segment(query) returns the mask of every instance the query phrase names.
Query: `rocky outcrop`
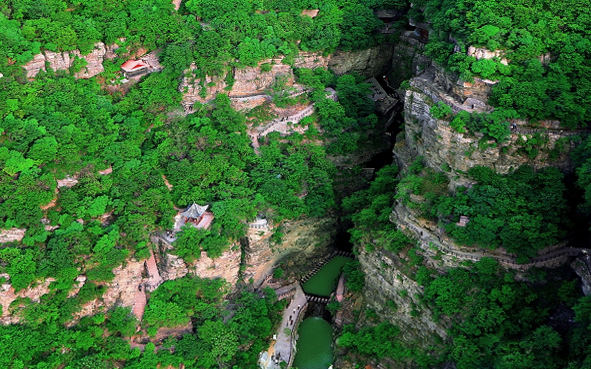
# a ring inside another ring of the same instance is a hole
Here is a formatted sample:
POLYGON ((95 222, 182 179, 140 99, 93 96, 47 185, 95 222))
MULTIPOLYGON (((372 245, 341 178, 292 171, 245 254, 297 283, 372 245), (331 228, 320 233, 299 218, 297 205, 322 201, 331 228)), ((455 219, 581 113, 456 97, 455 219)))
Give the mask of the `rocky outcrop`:
MULTIPOLYGON (((179 87, 179 91, 183 92, 183 105, 187 106, 198 102, 203 103, 211 101, 219 93, 226 93, 232 98, 239 100, 241 104, 250 103, 240 108, 251 108, 265 102, 264 98, 250 100, 249 98, 264 94, 279 78, 283 77, 285 86, 289 87, 293 86, 294 78, 292 67, 282 63, 284 56, 260 61, 256 67, 235 68, 231 71, 219 76, 207 76, 204 81, 194 78, 191 72, 197 68, 193 64, 183 78, 179 87), (232 73, 234 81, 232 88, 227 91, 227 73, 232 73), (201 88, 206 88, 206 93, 201 97, 201 88)), ((301 53, 295 58, 294 68, 326 68, 328 64, 327 58, 318 53, 301 53)))
MULTIPOLYGON (((280 56, 276 58, 260 61, 256 67, 235 68, 231 71, 219 76, 206 76, 204 80, 195 78, 192 72, 197 67, 193 64, 185 74, 179 86, 179 91, 183 92, 183 106, 187 107, 191 106, 196 102, 204 103, 209 102, 219 93, 227 93, 233 101, 233 107, 240 110, 245 109, 250 109, 267 101, 262 96, 280 77, 284 78, 286 87, 292 87, 294 80, 292 66, 283 63, 285 56, 280 56), (227 73, 231 73, 234 81, 231 89, 227 89, 227 73), (200 92, 205 89, 205 94, 200 92)), ((293 68, 328 68, 333 69, 337 75, 354 72, 367 76, 371 76, 386 72, 390 67, 393 47, 389 45, 383 45, 365 50, 353 52, 344 52, 338 51, 331 55, 324 57, 321 53, 305 52, 300 52, 293 63, 293 68)))
POLYGON ((216 279, 223 278, 234 287, 238 281, 241 261, 241 254, 240 250, 232 250, 232 249, 225 252, 219 257, 215 259, 208 257, 206 252, 202 252, 200 258, 196 261, 188 266, 188 271, 201 278, 216 279))
POLYGON ((376 47, 358 51, 350 52, 337 51, 331 56, 327 67, 331 69, 338 75, 349 73, 357 73, 366 77, 370 77, 385 73, 390 69, 393 50, 393 46, 388 44, 384 44, 376 47))
POLYGON ((246 237, 243 242, 245 264, 243 274, 244 282, 252 279, 254 286, 259 286, 263 281, 283 259, 289 256, 288 264, 282 267, 290 274, 296 274, 327 254, 336 233, 336 219, 329 217, 318 219, 307 218, 283 223, 280 229, 264 228, 250 228, 246 237), (277 244, 273 243, 271 236, 279 230, 283 235, 281 243, 277 244))
POLYGON ((26 230, 27 229, 12 228, 10 229, 1 229, 0 232, 0 244, 4 243, 13 242, 20 242, 24 237, 26 230))
POLYGON ((502 64, 508 65, 509 61, 504 57, 504 52, 500 50, 491 51, 487 49, 483 48, 478 48, 473 46, 469 46, 468 51, 468 56, 474 56, 477 60, 484 59, 499 59, 502 64))
POLYGON ((99 283, 107 287, 105 292, 101 298, 93 300, 83 305, 79 311, 74 316, 74 322, 82 317, 95 314, 102 309, 108 309, 115 306, 130 307, 132 309, 136 301, 136 294, 143 282, 145 273, 145 260, 138 261, 136 260, 127 260, 125 265, 112 269, 115 276, 111 282, 99 283))
MULTIPOLYGON (((450 81, 438 83, 435 73, 425 74, 410 80, 411 89, 407 90, 405 100, 405 126, 404 139, 397 142, 394 151, 398 164, 403 167, 409 164, 413 157, 423 155, 426 165, 439 171, 442 166, 449 166, 450 170, 447 174, 452 186, 469 182, 464 173, 476 165, 488 166, 500 173, 506 173, 526 163, 537 169, 551 165, 557 167, 566 172, 573 171, 573 166, 568 154, 571 148, 570 143, 562 141, 580 132, 551 128, 538 128, 530 127, 528 122, 519 120, 514 121, 516 127, 506 141, 500 144, 493 141, 482 142, 483 135, 477 132, 457 133, 450 125, 449 121, 437 119, 431 115, 430 108, 440 100, 453 108, 454 113, 462 110, 470 112, 490 111, 491 107, 486 104, 486 97, 489 90, 489 81, 477 80, 471 84, 461 82, 451 85, 450 81), (547 140, 537 145, 537 155, 526 155, 525 148, 529 139, 537 133, 547 140), (555 151, 556 156, 552 158, 551 153, 557 145, 563 145, 559 150, 555 151)), ((557 127, 554 122, 543 122, 546 127, 557 127)))
POLYGON ((28 79, 36 76, 41 70, 45 71, 47 66, 55 71, 62 70, 68 70, 74 63, 77 58, 85 60, 86 66, 80 71, 75 73, 75 78, 90 78, 104 71, 102 63, 105 57, 114 56, 113 50, 118 47, 116 44, 107 46, 101 42, 97 42, 90 54, 84 55, 78 50, 59 52, 54 52, 47 50, 40 54, 36 54, 33 60, 23 66, 27 74, 28 79))
POLYGON ((401 272, 400 257, 382 250, 371 253, 362 250, 358 256, 365 273, 365 281, 364 296, 369 306, 385 319, 399 327, 402 340, 415 343, 421 347, 426 348, 433 344, 435 336, 446 338, 445 328, 433 321, 432 313, 423 303, 420 299, 423 293, 421 286, 401 272))
MULTIPOLYGON (((2 315, 0 318, 0 324, 15 324, 20 321, 19 310, 20 310, 18 306, 13 306, 11 310, 10 306, 17 298, 28 299, 33 303, 39 303, 41 297, 49 292, 49 284, 56 280, 52 278, 47 278, 31 287, 15 292, 14 288, 8 283, 4 283, 0 288, 0 304, 2 308, 2 315)), ((6 273, 1 276, 9 281, 9 277, 6 273)))
POLYGON ((591 293, 591 258, 588 253, 584 253, 578 257, 571 263, 571 267, 581 279, 581 284, 582 290, 585 296, 589 296, 591 293))
POLYGON ((399 40, 393 47, 391 63, 391 68, 388 74, 392 86, 399 86, 401 82, 419 74, 432 63, 431 59, 422 53, 425 46, 424 40, 422 40, 412 31, 406 31, 399 37, 399 40))
POLYGON ((58 189, 59 188, 61 187, 65 187, 69 188, 75 186, 78 182, 78 177, 77 175, 73 177, 67 176, 65 177, 67 178, 56 180, 58 189))
POLYGON ((174 247, 165 239, 156 237, 152 237, 152 241, 159 245, 157 255, 159 272, 164 280, 172 280, 180 278, 190 273, 201 278, 205 278, 214 279, 223 278, 233 286, 237 283, 239 276, 241 260, 241 253, 237 245, 233 245, 218 258, 213 259, 208 256, 206 252, 202 252, 199 258, 192 263, 188 263, 178 256, 174 255, 174 247))

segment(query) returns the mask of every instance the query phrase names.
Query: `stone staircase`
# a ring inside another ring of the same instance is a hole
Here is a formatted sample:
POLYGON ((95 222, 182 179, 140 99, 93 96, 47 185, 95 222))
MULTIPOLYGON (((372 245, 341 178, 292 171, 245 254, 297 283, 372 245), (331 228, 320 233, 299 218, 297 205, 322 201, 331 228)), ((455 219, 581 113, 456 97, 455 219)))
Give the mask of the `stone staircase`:
POLYGON ((133 315, 137 318, 138 321, 141 321, 144 313, 145 311, 145 307, 147 303, 147 299, 145 293, 145 288, 144 286, 140 284, 138 288, 138 291, 136 291, 134 305, 132 311, 133 315))

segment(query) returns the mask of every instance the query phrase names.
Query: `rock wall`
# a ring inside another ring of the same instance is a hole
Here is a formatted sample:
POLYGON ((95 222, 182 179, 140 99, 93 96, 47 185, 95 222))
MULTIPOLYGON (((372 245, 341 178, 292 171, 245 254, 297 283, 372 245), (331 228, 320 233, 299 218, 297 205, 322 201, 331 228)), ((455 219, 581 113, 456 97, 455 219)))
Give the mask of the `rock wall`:
MULTIPOLYGON (((235 99, 264 94, 266 90, 274 84, 278 78, 283 76, 286 80, 286 86, 293 86, 294 80, 293 70, 291 66, 283 63, 284 55, 276 58, 260 61, 256 67, 248 67, 240 69, 234 68, 231 72, 235 81, 231 89, 226 90, 227 85, 226 81, 227 73, 219 76, 207 76, 204 81, 195 78, 190 71, 197 68, 193 64, 183 78, 179 87, 179 91, 183 92, 183 105, 190 106, 196 102, 205 103, 210 101, 219 93, 227 93, 230 97, 235 99), (207 89, 203 97, 200 93, 202 88, 207 89), (263 68, 270 68, 271 69, 263 73, 263 68)), ((293 68, 329 68, 339 75, 347 73, 356 72, 369 77, 377 74, 384 73, 390 68, 393 46, 389 45, 383 45, 369 49, 353 52, 344 52, 338 51, 331 55, 324 56, 320 53, 300 52, 295 59, 293 68)), ((235 107, 240 109, 249 108, 262 104, 265 100, 256 100, 239 100, 240 105, 235 107)))
POLYGON ((27 229, 12 228, 10 229, 0 229, 0 244, 4 243, 13 242, 20 242, 24 237, 26 230, 27 229))
POLYGON ((79 50, 60 52, 54 52, 47 50, 40 54, 36 54, 33 60, 23 66, 27 74, 27 78, 34 78, 41 70, 46 71, 46 65, 54 71, 63 70, 68 70, 73 64, 77 57, 86 61, 87 65, 79 72, 75 73, 75 78, 90 78, 104 71, 102 63, 105 57, 110 58, 114 57, 114 50, 119 46, 115 44, 106 46, 101 41, 95 44, 93 51, 86 55, 82 55, 79 50))
POLYGON ((365 273, 365 281, 364 296, 369 306, 373 309, 382 317, 400 328, 401 339, 407 342, 414 342, 422 348, 432 345, 436 336, 443 338, 447 337, 445 328, 433 321, 432 312, 418 299, 423 293, 422 287, 401 272, 400 257, 382 250, 368 253, 363 250, 358 256, 365 273))
POLYGON ((388 44, 384 44, 376 47, 358 51, 350 52, 337 51, 331 55, 327 67, 331 69, 338 75, 349 73, 358 73, 366 77, 370 77, 385 73, 390 69, 392 56, 394 47, 388 44))
MULTIPOLYGON (((476 165, 489 166, 500 173, 506 173, 526 163, 537 169, 551 165, 557 167, 566 172, 572 172, 573 166, 568 154, 571 148, 568 143, 554 160, 550 157, 550 153, 555 147, 559 140, 581 132, 551 128, 547 129, 528 127, 528 122, 515 120, 516 128, 506 142, 497 145, 493 140, 486 142, 485 149, 481 141, 483 134, 458 133, 450 126, 448 121, 437 119, 431 115, 430 108, 440 100, 450 105, 455 112, 462 110, 473 112, 489 111, 491 107, 486 104, 487 93, 490 89, 490 81, 476 80, 474 84, 460 83, 446 86, 438 82, 434 73, 427 77, 423 75, 410 80, 412 88, 406 91, 405 102, 405 126, 404 139, 396 143, 394 154, 399 165, 404 168, 415 156, 423 156, 427 165, 441 172, 442 165, 448 165, 451 169, 447 174, 452 186, 470 182, 464 173, 476 165), (524 143, 538 132, 547 138, 547 142, 539 147, 539 153, 532 159, 524 153, 524 143)), ((544 122, 545 126, 556 127, 552 122, 544 122)))
POLYGON ((571 264, 572 268, 581 279, 581 287, 583 292, 585 296, 589 296, 591 293, 591 257, 586 253, 576 258, 571 264))
MULTIPOLYGON (((197 68, 193 64, 183 78, 179 87, 179 91, 183 92, 183 105, 191 105, 196 102, 205 103, 211 101, 219 93, 227 93, 230 97, 241 98, 262 94, 277 81, 278 78, 284 76, 287 87, 293 86, 294 78, 292 67, 282 63, 284 56, 279 56, 281 57, 260 61, 256 67, 246 67, 241 69, 235 68, 231 71, 234 79, 234 83, 231 89, 226 90, 227 85, 226 80, 228 73, 219 76, 207 76, 204 81, 193 77, 191 71, 197 68), (203 98, 200 94, 203 84, 206 89, 206 93, 203 98), (262 69, 271 67, 267 72, 262 69)), ((302 52, 295 58, 294 68, 327 68, 329 58, 324 57, 319 53, 306 53, 302 52)))
POLYGON ((304 270, 322 257, 330 253, 330 248, 336 234, 337 227, 336 218, 328 216, 320 219, 313 219, 307 218, 283 223, 280 230, 284 235, 280 244, 273 244, 271 237, 278 229, 266 228, 250 228, 246 237, 243 241, 244 256, 245 262, 243 274, 243 280, 248 282, 251 278, 255 286, 260 285, 266 277, 270 275, 275 267, 280 261, 289 256, 289 265, 283 268, 290 274, 298 274, 298 270, 304 270))
POLYGON ((219 257, 215 259, 208 257, 206 252, 201 252, 200 258, 191 263, 187 263, 181 258, 173 254, 174 247, 164 240, 153 236, 152 241, 158 245, 157 259, 158 269, 164 280, 172 280, 180 278, 190 273, 199 277, 213 279, 222 278, 229 282, 233 287, 237 282, 239 277, 241 258, 241 253, 238 245, 233 245, 219 257))
POLYGON ((399 86, 401 82, 419 74, 432 63, 431 59, 423 54, 425 43, 412 31, 405 31, 399 38, 399 40, 393 47, 391 63, 391 68, 388 74, 391 86, 395 87, 399 86))
POLYGON ((123 265, 112 270, 115 276, 111 282, 99 284, 108 287, 102 297, 88 302, 82 306, 80 310, 74 316, 74 322, 82 317, 95 314, 103 309, 108 309, 115 306, 128 307, 133 308, 136 294, 141 284, 145 282, 146 269, 144 260, 139 261, 130 259, 123 265))
MULTIPOLYGON (((2 314, 0 318, 0 323, 5 325, 18 323, 20 321, 19 312, 19 307, 13 307, 13 310, 9 309, 10 305, 18 298, 30 299, 34 303, 39 303, 41 297, 49 292, 49 284, 56 280, 52 278, 47 278, 40 282, 35 284, 31 287, 15 292, 14 288, 8 283, 5 282, 0 288, 0 304, 2 308, 2 314)), ((0 277, 3 277, 9 280, 10 277, 6 274, 2 274, 0 277)))

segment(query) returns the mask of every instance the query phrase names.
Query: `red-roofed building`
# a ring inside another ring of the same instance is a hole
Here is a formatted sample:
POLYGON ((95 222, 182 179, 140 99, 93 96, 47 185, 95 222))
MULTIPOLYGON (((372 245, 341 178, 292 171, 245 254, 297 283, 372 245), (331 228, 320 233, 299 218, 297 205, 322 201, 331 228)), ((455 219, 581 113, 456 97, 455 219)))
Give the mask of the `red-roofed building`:
POLYGON ((206 211, 209 206, 210 205, 200 206, 194 203, 183 212, 181 214, 185 221, 191 223, 198 228, 208 229, 214 217, 213 213, 206 211))
POLYGON ((133 77, 142 74, 146 72, 150 66, 142 61, 143 60, 127 60, 121 67, 122 71, 123 71, 126 78, 131 77, 133 77))

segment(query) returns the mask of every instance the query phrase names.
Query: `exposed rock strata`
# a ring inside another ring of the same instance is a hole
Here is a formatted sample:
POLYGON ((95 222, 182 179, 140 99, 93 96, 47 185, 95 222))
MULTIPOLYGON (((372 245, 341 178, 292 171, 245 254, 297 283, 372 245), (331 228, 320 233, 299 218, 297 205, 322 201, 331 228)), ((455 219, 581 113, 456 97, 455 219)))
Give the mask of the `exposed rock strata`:
POLYGON ((484 59, 498 59, 503 65, 508 65, 509 61, 504 57, 504 52, 500 50, 491 51, 487 49, 483 48, 478 48, 473 46, 469 46, 468 51, 468 56, 474 56, 477 60, 484 59))
MULTIPOLYGON (((570 145, 565 145, 564 149, 553 161, 548 155, 561 138, 569 137, 579 132, 557 129, 528 128, 525 121, 515 120, 517 128, 507 141, 501 144, 490 141, 482 149, 481 134, 459 133, 449 126, 449 121, 437 119, 431 115, 430 110, 435 103, 442 101, 451 106, 454 111, 485 111, 490 109, 486 102, 488 82, 478 80, 473 84, 466 84, 451 86, 449 92, 445 91, 445 86, 437 85, 433 79, 418 77, 411 80, 412 89, 407 90, 405 101, 405 129, 404 140, 397 143, 394 152, 399 165, 403 167, 409 164, 413 157, 422 156, 429 167, 439 171, 442 166, 449 165, 451 171, 447 174, 453 187, 469 181, 464 173, 476 165, 488 166, 500 173, 507 173, 526 163, 537 169, 551 165, 557 167, 566 172, 573 171, 573 166, 569 157, 570 145), (530 158, 521 151, 523 141, 530 139, 537 131, 548 138, 547 143, 539 148, 539 152, 535 158, 530 158), (464 96, 472 96, 463 101, 458 97, 460 93, 464 96), (478 101, 478 105, 471 104, 467 106, 470 101, 478 101)), ((543 122, 547 127, 556 127, 556 122, 543 122)))
POLYGON ((432 344, 434 334, 445 339, 446 335, 445 329, 433 321, 432 313, 419 299, 423 292, 421 286, 400 271, 400 260, 398 256, 384 251, 378 251, 371 253, 361 251, 358 257, 364 268, 366 285, 364 291, 364 296, 371 308, 375 310, 381 316, 401 328, 401 338, 407 342, 414 342, 424 348, 432 344), (415 313, 411 313, 414 309, 415 313))
POLYGON ((268 229, 260 229, 250 228, 244 241, 245 267, 243 275, 245 281, 252 279, 255 286, 260 285, 267 276, 271 274, 275 266, 283 259, 289 256, 289 260, 292 265, 288 273, 304 265, 312 263, 326 254, 335 236, 337 227, 335 218, 330 217, 318 219, 305 218, 300 220, 287 222, 282 224, 281 232, 284 234, 281 244, 274 244, 271 239, 274 230, 268 229))
POLYGON ((54 71, 63 70, 68 70, 73 64, 76 58, 84 59, 87 64, 81 71, 75 73, 75 78, 90 78, 104 71, 102 63, 106 57, 114 57, 113 52, 117 45, 113 45, 105 46, 103 42, 99 42, 94 45, 94 49, 86 55, 82 55, 79 50, 59 52, 54 52, 47 50, 40 54, 36 54, 33 60, 23 66, 27 74, 27 78, 34 78, 41 70, 46 71, 46 65, 54 71))
POLYGON ((392 45, 385 44, 373 48, 352 52, 346 52, 338 51, 331 55, 329 60, 328 67, 338 75, 349 73, 358 73, 366 77, 370 77, 387 72, 390 68, 393 49, 392 45))
POLYGON ((0 244, 2 243, 15 242, 20 242, 24 237, 26 230, 27 229, 12 228, 10 229, 1 229, 0 232, 0 244))
MULTIPOLYGON (((56 280, 52 278, 47 278, 31 287, 15 292, 14 288, 8 283, 4 283, 0 288, 0 304, 2 307, 2 315, 0 318, 0 324, 14 324, 19 322, 20 320, 18 307, 13 307, 14 311, 9 307, 17 298, 30 299, 32 303, 39 303, 41 297, 49 292, 49 284, 56 280)), ((7 278, 7 275, 3 275, 4 278, 7 278)))
MULTIPOLYGON (((240 69, 234 69, 230 72, 235 80, 231 89, 225 90, 228 86, 226 82, 227 74, 216 76, 207 76, 203 81, 193 77, 191 71, 197 68, 193 64, 185 75, 179 87, 179 91, 183 92, 183 106, 191 106, 196 102, 204 103, 210 101, 219 93, 226 93, 233 99, 233 103, 240 102, 234 107, 240 110, 257 106, 263 103, 265 99, 251 100, 239 100, 237 99, 265 93, 280 77, 285 78, 286 86, 293 86, 294 78, 292 66, 282 63, 285 57, 280 56, 276 58, 260 61, 256 67, 248 67, 240 69), (200 93, 202 88, 207 89, 203 97, 200 93), (263 68, 271 69, 263 73, 263 68)), ((293 63, 293 68, 331 68, 338 74, 356 72, 366 76, 372 76, 380 73, 384 73, 389 69, 393 46, 383 45, 369 49, 353 52, 342 52, 338 51, 331 55, 325 57, 320 53, 300 52, 293 63)))
POLYGON ((173 254, 174 247, 164 240, 153 237, 153 241, 159 244, 158 261, 158 266, 160 273, 164 280, 172 280, 180 278, 190 273, 199 277, 212 279, 223 278, 233 286, 238 282, 241 259, 241 253, 235 245, 225 252, 219 257, 215 259, 208 257, 206 252, 201 252, 200 258, 191 263, 187 263, 181 258, 173 254))
MULTIPOLYGON (((219 93, 226 93, 231 97, 239 98, 262 94, 277 81, 278 77, 284 77, 287 87, 293 86, 294 78, 291 65, 283 64, 284 55, 276 58, 264 60, 258 63, 257 67, 247 67, 240 69, 235 68, 227 73, 232 73, 234 80, 234 84, 230 90, 226 90, 227 86, 226 80, 227 74, 216 76, 207 76, 204 81, 193 77, 191 71, 197 68, 193 64, 183 78, 179 87, 179 91, 183 92, 183 105, 191 105, 196 102, 204 103, 212 100, 219 93), (206 93, 203 97, 200 94, 202 88, 206 88, 206 93), (271 68, 265 73, 262 68, 271 68)), ((299 68, 326 68, 328 64, 328 58, 324 57, 319 53, 300 53, 295 60, 294 67, 299 68)))
POLYGON ((581 284, 582 290, 585 296, 589 296, 591 293, 591 257, 587 254, 583 254, 574 260, 571 264, 571 266, 576 273, 581 279, 581 284))
POLYGON ((129 307, 133 309, 136 293, 143 282, 144 278, 142 274, 145 274, 145 260, 140 261, 132 260, 127 260, 125 265, 118 267, 113 270, 115 276, 112 281, 104 284, 107 288, 102 298, 93 300, 83 305, 81 309, 74 316, 75 321, 84 316, 95 314, 104 309, 108 309, 115 306, 129 307))

